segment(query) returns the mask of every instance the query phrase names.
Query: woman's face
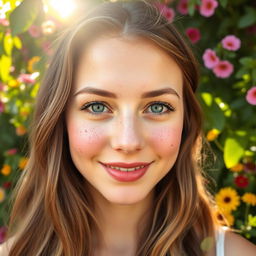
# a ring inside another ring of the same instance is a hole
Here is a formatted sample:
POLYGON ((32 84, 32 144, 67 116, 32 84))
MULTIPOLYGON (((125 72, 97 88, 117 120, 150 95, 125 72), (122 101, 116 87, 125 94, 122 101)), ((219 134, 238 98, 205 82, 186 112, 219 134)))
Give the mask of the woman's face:
POLYGON ((176 160, 179 151, 183 126, 183 116, 182 71, 170 56, 150 41, 145 39, 136 39, 112 38, 100 38, 87 47, 78 66, 76 79, 66 113, 66 122, 71 156, 75 166, 89 183, 95 192, 111 203, 124 204, 132 204, 140 201, 147 197, 161 179, 170 171, 176 160), (128 165, 134 163, 139 169, 127 169, 128 165), (125 168, 121 170, 105 166, 115 166, 125 168))

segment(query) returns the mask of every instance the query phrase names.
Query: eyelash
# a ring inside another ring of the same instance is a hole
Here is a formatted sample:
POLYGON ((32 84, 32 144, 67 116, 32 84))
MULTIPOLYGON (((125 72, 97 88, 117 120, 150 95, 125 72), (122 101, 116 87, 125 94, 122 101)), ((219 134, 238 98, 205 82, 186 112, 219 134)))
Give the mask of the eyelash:
MULTIPOLYGON (((92 101, 94 102, 89 102, 85 104, 81 107, 81 110, 85 110, 86 111, 90 114, 94 115, 98 115, 106 112, 92 112, 88 111, 89 107, 100 104, 106 106, 104 107, 108 107, 108 104, 102 101, 92 101)), ((156 101, 152 102, 151 103, 151 104, 146 107, 149 107, 153 105, 161 105, 167 108, 167 110, 166 112, 156 113, 158 115, 168 114, 175 111, 175 108, 170 104, 166 102, 156 101)), ((151 112, 149 113, 154 113, 152 112, 151 112)))

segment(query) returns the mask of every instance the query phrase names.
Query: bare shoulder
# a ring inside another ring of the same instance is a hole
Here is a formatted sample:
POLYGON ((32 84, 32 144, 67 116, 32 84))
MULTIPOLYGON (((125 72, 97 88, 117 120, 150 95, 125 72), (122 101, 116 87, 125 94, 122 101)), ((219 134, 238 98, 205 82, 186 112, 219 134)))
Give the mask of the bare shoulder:
POLYGON ((15 239, 14 237, 13 237, 9 239, 5 242, 1 244, 0 245, 0 255, 3 256, 8 256, 9 254, 10 248, 12 245, 15 239))
POLYGON ((239 256, 243 255, 250 256, 255 256, 256 254, 256 246, 240 235, 230 231, 226 231, 225 238, 225 255, 228 256, 239 256))

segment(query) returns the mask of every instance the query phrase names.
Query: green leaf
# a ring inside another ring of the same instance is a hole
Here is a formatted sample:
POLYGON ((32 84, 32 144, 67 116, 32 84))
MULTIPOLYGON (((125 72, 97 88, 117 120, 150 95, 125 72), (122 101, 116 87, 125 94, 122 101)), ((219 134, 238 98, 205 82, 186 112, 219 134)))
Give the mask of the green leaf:
POLYGON ((256 227, 256 216, 252 216, 250 213, 248 216, 248 225, 254 227, 256 227))
POLYGON ((225 8, 227 6, 228 2, 228 0, 220 0, 220 2, 221 6, 225 8))
POLYGON ((256 12, 254 8, 247 7, 244 9, 246 9, 245 13, 246 13, 245 15, 241 17, 238 23, 238 27, 240 28, 244 28, 249 26, 253 24, 255 21, 256 23, 256 12))
POLYGON ((225 125, 225 121, 226 121, 224 113, 220 108, 213 97, 210 93, 208 93, 204 92, 200 94, 199 100, 204 111, 204 112, 206 123, 205 122, 206 127, 204 128, 209 129, 216 129, 220 131, 222 131, 225 125))
POLYGON ((4 50, 3 43, 4 33, 2 32, 0 32, 0 55, 4 54, 4 50))
POLYGON ((230 168, 234 166, 239 162, 241 158, 244 154, 245 150, 245 146, 247 142, 247 138, 244 136, 233 135, 231 136, 226 138, 224 145, 224 161, 227 168, 230 168))
POLYGON ((244 76, 242 75, 248 74, 248 69, 244 67, 243 67, 237 71, 235 75, 236 78, 241 78, 244 76))
POLYGON ((188 12, 190 16, 193 16, 195 12, 196 6, 198 3, 198 1, 196 0, 192 0, 188 1, 188 12))
POLYGON ((249 57, 243 57, 245 58, 241 58, 239 61, 241 64, 249 68, 253 67, 254 63, 254 62, 253 58, 249 57))
POLYGON ((256 69, 253 69, 252 72, 252 81, 254 85, 256 82, 256 69))
POLYGON ((213 98, 211 94, 209 93, 202 93, 201 96, 205 104, 209 107, 211 106, 213 102, 213 98))
POLYGON ((3 82, 7 82, 7 81, 9 77, 10 69, 12 62, 11 58, 9 56, 3 55, 2 54, 0 61, 0 76, 3 82))
POLYGON ((13 38, 13 41, 14 45, 17 49, 21 49, 22 47, 22 43, 19 37, 18 38, 17 36, 13 38))
POLYGON ((4 43, 4 48, 6 55, 10 56, 12 52, 13 44, 13 40, 11 35, 10 34, 6 34, 4 38, 3 45, 4 43))
POLYGON ((14 9, 10 16, 10 25, 13 37, 14 36, 15 36, 26 31, 33 23, 36 18, 41 5, 41 0, 24 0, 18 7, 14 9))

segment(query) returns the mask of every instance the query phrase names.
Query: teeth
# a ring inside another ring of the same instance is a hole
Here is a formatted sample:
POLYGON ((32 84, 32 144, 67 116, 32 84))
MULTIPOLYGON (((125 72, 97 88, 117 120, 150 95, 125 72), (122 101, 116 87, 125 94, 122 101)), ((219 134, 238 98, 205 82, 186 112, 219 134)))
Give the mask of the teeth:
POLYGON ((114 169, 122 171, 129 172, 144 168, 146 166, 141 166, 133 168, 124 168, 112 166, 107 166, 113 169, 114 169))

